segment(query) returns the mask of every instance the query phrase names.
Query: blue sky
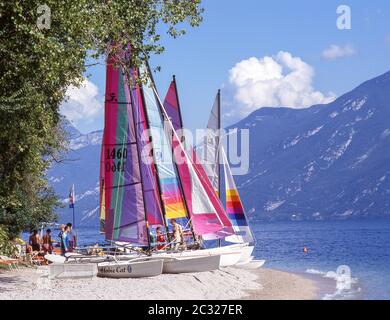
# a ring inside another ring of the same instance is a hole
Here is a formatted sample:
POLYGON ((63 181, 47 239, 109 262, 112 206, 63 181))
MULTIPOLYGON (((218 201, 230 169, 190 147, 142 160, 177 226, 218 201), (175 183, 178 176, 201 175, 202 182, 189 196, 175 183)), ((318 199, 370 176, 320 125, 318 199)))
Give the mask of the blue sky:
MULTIPOLYGON (((235 1, 231 0, 203 0, 204 20, 200 27, 188 30, 187 35, 177 39, 172 39, 167 36, 161 38, 166 50, 163 54, 152 58, 151 62, 152 66, 159 65, 163 68, 155 77, 159 92, 163 98, 173 74, 177 77, 180 98, 185 125, 191 129, 202 128, 206 125, 209 111, 212 105, 217 89, 223 87, 224 100, 229 108, 244 109, 244 113, 235 115, 235 120, 264 103, 289 102, 288 98, 280 98, 280 93, 286 84, 290 85, 292 80, 286 77, 291 70, 284 70, 276 85, 272 78, 273 89, 268 89, 273 72, 265 79, 255 70, 265 70, 269 65, 283 68, 291 56, 299 66, 295 71, 293 79, 300 78, 300 72, 304 72, 303 82, 296 85, 310 87, 294 93, 295 99, 291 106, 296 108, 301 101, 321 100, 340 95, 352 89, 364 81, 390 70, 390 0, 352 1, 323 1, 299 0, 295 1, 279 0, 268 1, 250 0, 235 1), (351 6, 352 30, 339 30, 336 26, 337 15, 335 10, 341 4, 351 6), (252 57, 257 58, 247 63, 243 63, 235 69, 237 77, 232 82, 230 70, 239 62, 246 61, 252 57), (249 80, 251 84, 250 88, 238 87, 249 80), (245 67, 251 71, 251 76, 245 77, 245 67), (326 55, 324 50, 331 49, 331 45, 337 46, 326 55), (311 96, 308 100, 298 96, 301 94, 311 96), (280 50, 290 55, 277 56, 280 50), (338 58, 332 57, 332 53, 340 53, 338 58), (270 56, 269 60, 262 60, 266 56, 270 56), (236 100, 238 92, 241 97, 236 100)), ((88 69, 90 85, 88 92, 81 93, 83 99, 76 99, 78 104, 85 104, 75 124, 78 129, 84 133, 103 128, 103 102, 105 83, 105 71, 104 64, 88 69), (96 109, 89 113, 88 108, 96 109)), ((76 89, 72 96, 79 94, 76 89)), ((70 104, 63 108, 72 108, 70 104)))

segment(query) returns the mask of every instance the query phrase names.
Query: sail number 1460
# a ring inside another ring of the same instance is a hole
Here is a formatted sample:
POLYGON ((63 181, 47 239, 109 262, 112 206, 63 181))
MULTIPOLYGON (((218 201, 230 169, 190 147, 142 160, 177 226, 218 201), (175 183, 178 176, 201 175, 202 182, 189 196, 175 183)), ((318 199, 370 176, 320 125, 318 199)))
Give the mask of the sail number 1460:
POLYGON ((128 155, 127 148, 107 148, 106 151, 106 159, 105 168, 106 172, 124 172, 125 170, 125 159, 126 161, 128 155))

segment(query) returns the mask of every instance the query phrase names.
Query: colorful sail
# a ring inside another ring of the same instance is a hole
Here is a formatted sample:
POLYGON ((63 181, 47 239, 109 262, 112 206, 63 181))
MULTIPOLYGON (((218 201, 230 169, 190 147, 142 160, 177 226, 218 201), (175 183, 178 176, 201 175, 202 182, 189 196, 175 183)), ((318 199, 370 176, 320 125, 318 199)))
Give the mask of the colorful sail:
POLYGON ((148 245, 148 236, 145 207, 137 143, 129 83, 122 69, 114 67, 115 57, 109 56, 107 63, 105 114, 104 141, 102 150, 103 154, 104 171, 102 184, 103 186, 105 215, 105 239, 125 241, 142 245, 148 245))
MULTIPOLYGON (((161 196, 164 207, 165 218, 168 219, 186 218, 188 215, 185 205, 174 163, 172 157, 172 149, 169 135, 165 130, 163 119, 152 86, 152 81, 149 76, 149 83, 142 85, 142 89, 144 97, 145 108, 152 140, 152 146, 158 175, 160 183, 160 188, 161 196)), ((146 66, 141 69, 142 74, 149 75, 146 66)))
MULTIPOLYGON (((173 82, 170 87, 164 105, 160 105, 162 109, 162 112, 165 117, 167 130, 172 137, 172 147, 174 151, 174 156, 187 206, 195 234, 214 239, 222 238, 234 233, 232 226, 224 211, 223 207, 219 200, 216 196, 210 183, 207 177, 203 172, 202 166, 188 155, 179 139, 180 139, 176 131, 182 129, 182 125, 180 113, 180 108, 175 83, 173 82), (178 119, 175 127, 170 119, 178 119), (168 105, 170 111, 168 113, 164 107, 168 105)), ((196 156, 192 147, 189 147, 190 156, 196 156)))
POLYGON ((248 223, 242 203, 236 185, 234 181, 228 161, 225 153, 223 148, 221 148, 221 153, 222 157, 225 176, 226 200, 226 211, 235 231, 235 235, 227 237, 225 240, 229 242, 238 243, 252 243, 254 239, 248 223))

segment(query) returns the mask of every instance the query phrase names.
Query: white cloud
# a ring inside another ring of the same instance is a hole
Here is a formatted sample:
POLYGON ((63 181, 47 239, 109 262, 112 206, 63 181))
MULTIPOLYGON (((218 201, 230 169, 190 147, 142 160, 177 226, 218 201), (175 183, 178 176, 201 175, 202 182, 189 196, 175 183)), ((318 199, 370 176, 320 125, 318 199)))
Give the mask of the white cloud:
POLYGON ((60 109, 62 114, 66 116, 71 122, 76 123, 81 120, 89 122, 93 121, 93 119, 102 113, 103 109, 103 103, 99 97, 99 91, 97 86, 89 80, 85 78, 79 88, 73 86, 69 87, 66 93, 67 99, 62 104, 60 109))
POLYGON ((258 108, 265 107, 281 107, 304 108, 308 107, 312 105, 331 102, 336 97, 331 93, 327 95, 313 89, 312 83, 314 75, 314 69, 298 57, 293 57, 290 53, 281 51, 275 56, 266 56, 262 58, 253 57, 238 63, 229 71, 229 86, 224 90, 228 94, 233 93, 233 98, 236 103, 227 103, 228 111, 224 116, 227 121, 232 121, 247 115, 258 108))
POLYGON ((324 59, 331 60, 351 56, 356 54, 356 51, 352 45, 348 44, 344 46, 340 46, 333 44, 322 52, 322 56, 324 59))

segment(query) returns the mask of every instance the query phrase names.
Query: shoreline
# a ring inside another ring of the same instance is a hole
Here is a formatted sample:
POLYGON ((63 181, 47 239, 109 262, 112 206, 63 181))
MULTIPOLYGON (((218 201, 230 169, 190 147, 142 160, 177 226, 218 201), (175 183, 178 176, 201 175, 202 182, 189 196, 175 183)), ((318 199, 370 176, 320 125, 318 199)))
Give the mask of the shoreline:
POLYGON ((263 268, 258 270, 251 271, 257 275, 257 282, 261 284, 264 288, 255 290, 248 290, 249 296, 244 298, 248 300, 321 300, 322 291, 318 281, 305 276, 306 275, 283 271, 275 269, 269 269, 263 268))
POLYGON ((0 271, 0 300, 58 300, 62 299, 71 300, 115 300, 119 299, 132 300, 312 300, 321 299, 320 295, 321 291, 320 287, 316 281, 306 276, 272 269, 263 268, 256 270, 247 270, 231 267, 209 272, 185 274, 164 274, 154 278, 122 279, 97 278, 85 279, 48 280, 43 269, 25 268, 15 271, 0 271))

